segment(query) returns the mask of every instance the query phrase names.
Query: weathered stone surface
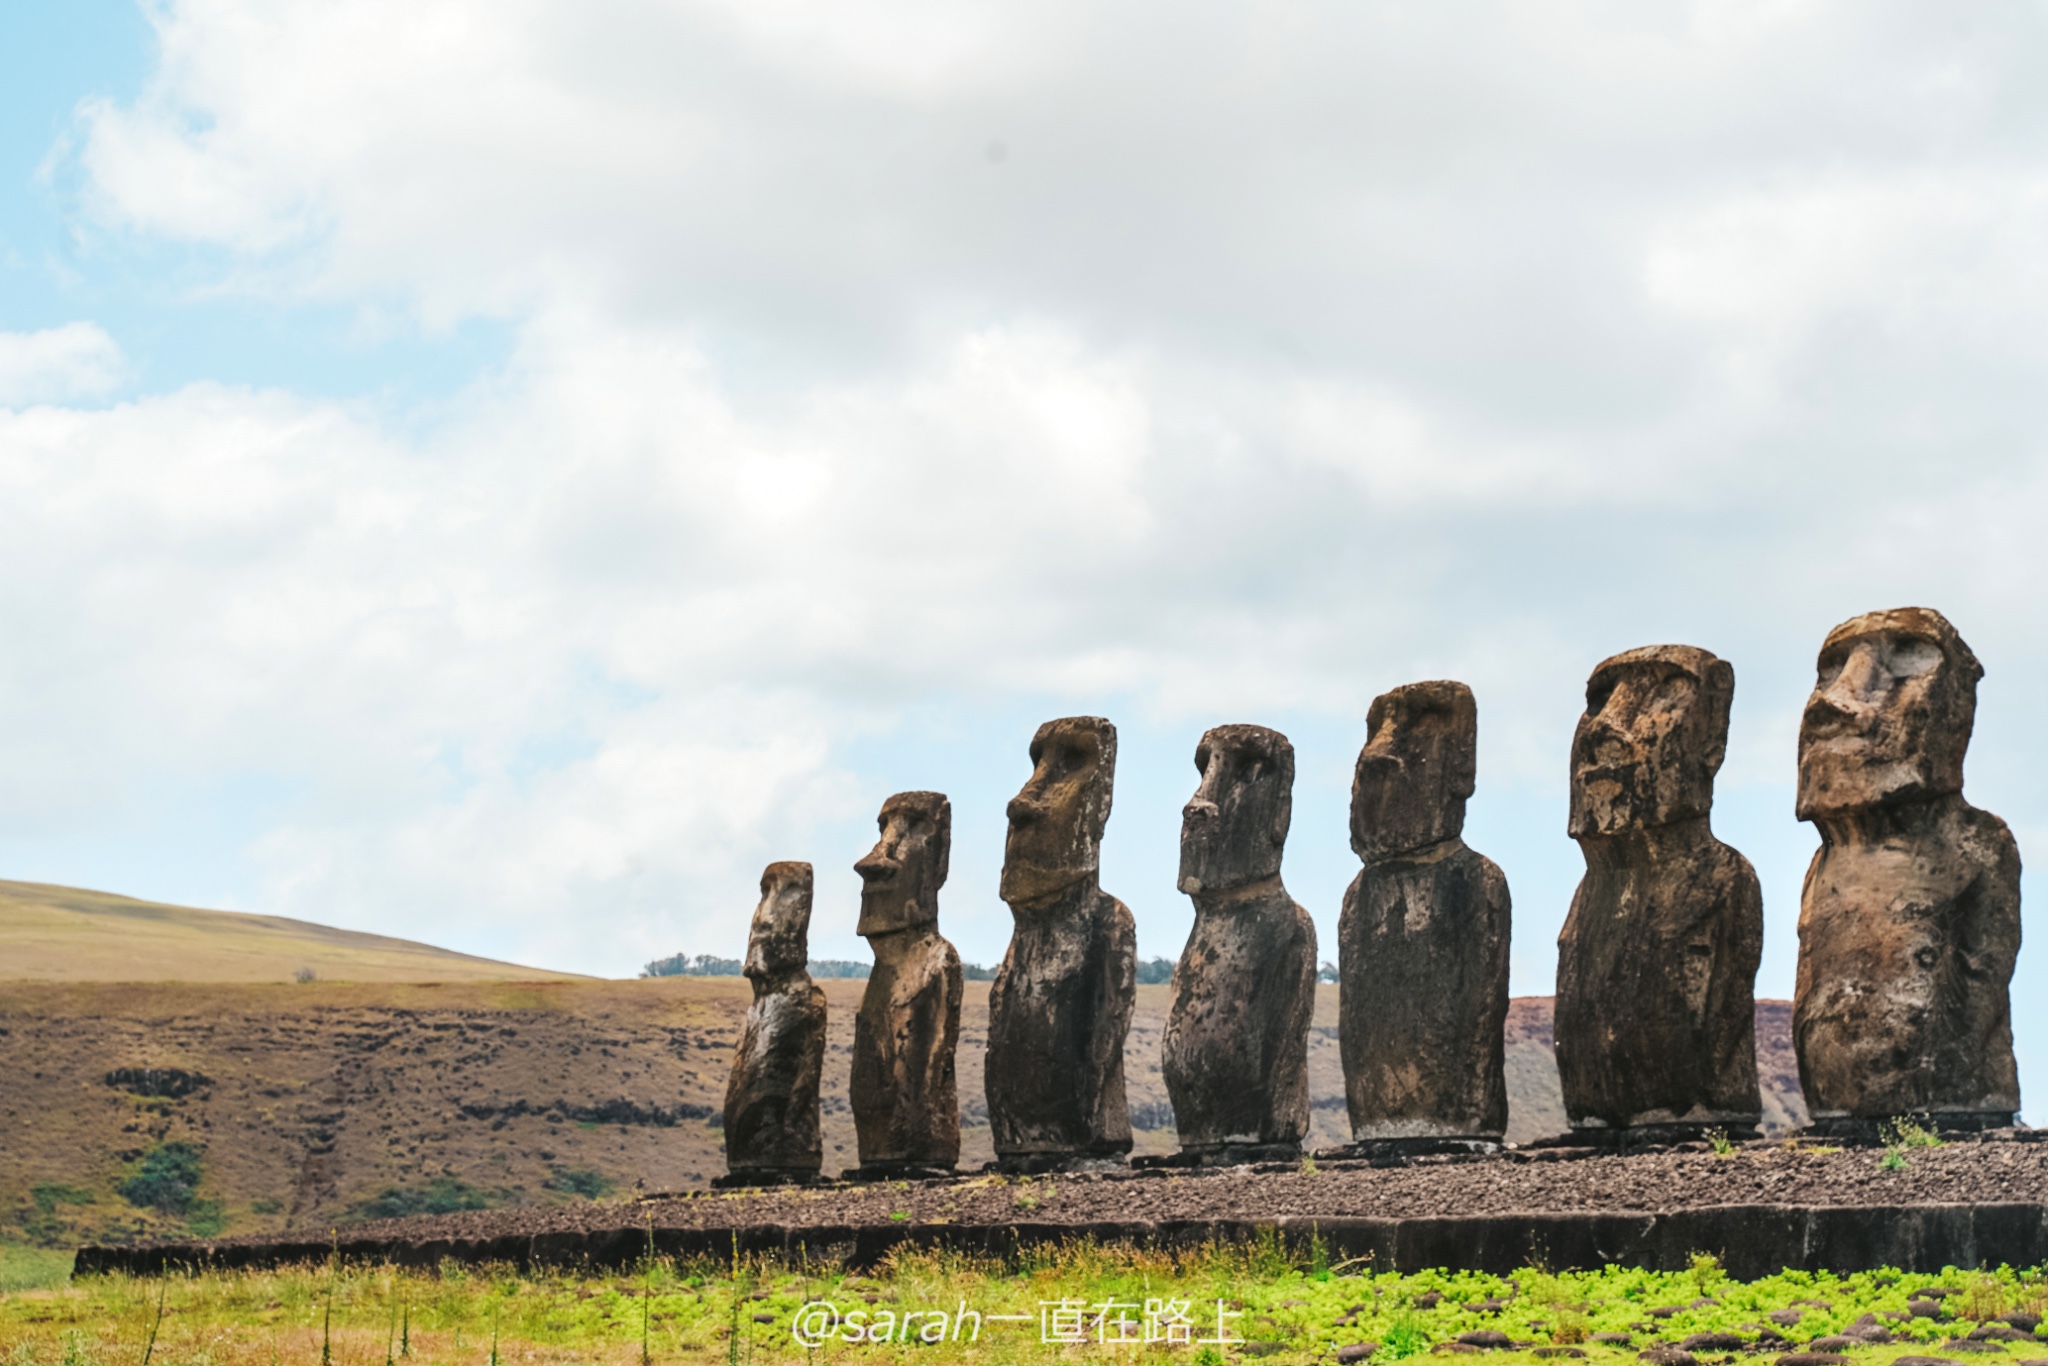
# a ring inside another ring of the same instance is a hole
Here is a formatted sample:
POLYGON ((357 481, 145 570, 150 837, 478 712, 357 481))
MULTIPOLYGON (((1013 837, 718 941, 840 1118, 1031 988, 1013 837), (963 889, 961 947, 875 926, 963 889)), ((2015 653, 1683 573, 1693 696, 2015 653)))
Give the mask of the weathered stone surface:
POLYGON ((1098 886, 1100 846, 1112 802, 1117 730, 1106 718, 1080 717, 1045 722, 1030 742, 1034 773, 1007 808, 1009 824, 1000 890, 1015 919, 1013 938, 991 985, 984 1084, 994 1145, 1000 1164, 1045 1168, 1075 1159, 1114 1157, 1133 1146, 1124 1078, 1124 1046, 1135 1001, 1136 939, 1130 910, 1098 886))
POLYGON ((1352 1133, 1359 1142, 1439 1138, 1499 1141, 1508 1123, 1503 1032, 1508 1008, 1510 900, 1505 876, 1461 839, 1466 803, 1476 779, 1476 703, 1464 683, 1435 680, 1399 687, 1374 700, 1367 717, 1368 739, 1358 758, 1352 787, 1351 842, 1365 866, 1345 894, 1339 926, 1340 1045, 1352 1133))
POLYGON ((827 1019, 825 994, 808 976, 808 930, 812 909, 814 875, 809 863, 777 862, 763 872, 744 971, 754 990, 729 1078, 724 1110, 724 1131, 728 1169, 735 1178, 802 1179, 817 1175, 822 1165, 819 1092, 827 1019))
POLYGON ((1560 937, 1556 1016, 1556 1050, 1567 1114, 1576 1131, 1709 1124, 1740 1130, 1756 1125, 1761 1111, 1754 1047, 1754 978, 1760 961, 1763 925, 1760 885, 1748 860, 1711 834, 1712 783, 1724 756, 1735 677, 1731 666, 1703 649, 1668 644, 1631 650, 1604 661, 1592 674, 1573 743, 1569 832, 1580 844, 1587 866, 1560 937))
POLYGON ((1820 651, 1817 682, 1801 721, 1797 815, 1816 824, 1822 839, 1802 889, 1794 1034, 1804 1095, 1817 1126, 1923 1112, 1958 1128, 2007 1123, 2020 1104, 2010 1022, 2009 989, 2021 936, 2019 853, 2006 824, 1963 800, 1963 759, 1970 738, 1981 666, 1949 621, 1930 609, 1904 608, 1861 615, 1833 629, 1820 651))
POLYGON ((1196 922, 1174 972, 1168 1020, 1162 1043, 1162 1066, 1183 1153, 1200 1162, 1297 1152, 1308 1127, 1307 1038, 1317 964, 1313 922, 1280 882, 1281 857, 1290 822, 1294 759, 1291 743, 1279 732, 1253 725, 1229 725, 1207 731, 1195 755, 1202 783, 1183 811, 1179 887, 1195 901, 1196 922))
POLYGON ((868 939, 876 958, 857 1019, 849 1098, 854 1113, 861 1174, 875 1176, 952 1169, 959 1156, 959 1119, 955 1072, 963 982, 958 952, 937 932, 938 892, 948 876, 951 805, 942 793, 910 792, 892 795, 881 808, 879 843, 854 866, 864 882, 857 931, 868 939))

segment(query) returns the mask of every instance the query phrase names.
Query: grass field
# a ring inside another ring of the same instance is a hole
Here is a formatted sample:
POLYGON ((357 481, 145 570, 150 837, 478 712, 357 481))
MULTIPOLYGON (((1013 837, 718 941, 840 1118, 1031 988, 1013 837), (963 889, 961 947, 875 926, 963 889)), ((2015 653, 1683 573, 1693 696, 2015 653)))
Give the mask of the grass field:
POLYGON ((281 917, 216 911, 148 902, 107 893, 44 884, 0 881, 0 943, 6 944, 5 979, 77 982, 289 982, 308 971, 318 979, 361 982, 461 982, 495 980, 566 980, 574 975, 489 960, 400 939, 345 930, 281 917))
MULTIPOLYGON (((1709 1256, 1678 1274, 1617 1270, 1552 1275, 1534 1267, 1506 1278, 1464 1273, 1374 1274, 1371 1268, 1292 1259, 1276 1246, 1210 1249, 1180 1257, 1079 1244, 1006 1265, 924 1254, 905 1255, 869 1277, 827 1265, 662 1262, 617 1276, 537 1275, 445 1265, 437 1275, 366 1266, 139 1279, 113 1276, 68 1283, 64 1269, 46 1265, 44 1286, 0 1295, 0 1360, 11 1366, 98 1366, 149 1361, 169 1366, 548 1363, 744 1362, 790 1360, 1022 1362, 1119 1358, 1122 1353, 1211 1365, 1248 1355, 1283 1363, 1329 1362, 1344 1345, 1373 1342, 1375 1363, 1422 1354, 1467 1334, 1495 1333, 1518 1345, 1484 1353, 1504 1363, 1582 1352, 1589 1363, 1634 1361, 1641 1348, 1702 1333, 1730 1333, 1753 1346, 1761 1329, 1775 1327, 1794 1347, 1834 1333, 1875 1312, 1898 1340, 1847 1350, 1857 1366, 1884 1366, 1903 1354, 1935 1355, 1978 1320, 2040 1307, 2048 1290, 2039 1274, 1952 1272, 1940 1276, 1787 1274, 1744 1285, 1727 1279, 1709 1256), (1929 1285, 1948 1291, 1938 1318, 1911 1317, 1911 1303, 1929 1285), (1797 1323, 1775 1325, 1766 1315, 1796 1309, 1797 1323), (1140 1340, 1126 1347, 1102 1342, 1122 1334, 1140 1340), (1597 1334, 1628 1334, 1627 1343, 1596 1341, 1597 1334), (1146 1328, 1169 1337, 1144 1346, 1146 1328), (798 1342, 798 1325, 818 1346, 798 1342)), ((2005 1341, 1972 1360, 2026 1359, 2033 1348, 2005 1341)), ((1732 1360, 1742 1348, 1726 1343, 1693 1348, 1702 1363, 1732 1360)))

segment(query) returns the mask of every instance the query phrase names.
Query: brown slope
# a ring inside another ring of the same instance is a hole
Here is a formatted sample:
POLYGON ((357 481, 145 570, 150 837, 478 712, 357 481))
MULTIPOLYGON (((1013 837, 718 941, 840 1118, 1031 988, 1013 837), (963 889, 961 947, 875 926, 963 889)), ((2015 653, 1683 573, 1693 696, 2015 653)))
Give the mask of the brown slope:
POLYGON ((109 981, 288 982, 304 968, 323 980, 386 982, 591 979, 459 953, 408 940, 341 929, 283 917, 209 910, 149 902, 108 893, 37 883, 0 881, 0 978, 20 980, 109 981))

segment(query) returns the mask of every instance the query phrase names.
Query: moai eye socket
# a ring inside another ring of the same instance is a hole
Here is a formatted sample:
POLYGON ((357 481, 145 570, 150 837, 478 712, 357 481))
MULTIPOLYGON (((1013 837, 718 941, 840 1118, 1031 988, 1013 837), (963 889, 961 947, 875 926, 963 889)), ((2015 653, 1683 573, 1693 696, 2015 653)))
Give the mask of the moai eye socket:
POLYGON ((1886 658, 1887 671, 1895 678, 1902 679, 1924 675, 1938 668, 1944 660, 1943 652, 1936 643, 1921 638, 1904 638, 1893 642, 1886 658))

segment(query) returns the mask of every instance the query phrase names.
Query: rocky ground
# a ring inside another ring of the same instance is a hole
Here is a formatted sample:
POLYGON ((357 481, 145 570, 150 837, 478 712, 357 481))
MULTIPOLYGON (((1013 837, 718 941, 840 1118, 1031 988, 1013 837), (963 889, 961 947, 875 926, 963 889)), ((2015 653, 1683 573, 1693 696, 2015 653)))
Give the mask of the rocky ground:
POLYGON ((2016 1202, 2048 1205, 2048 1143, 2021 1141, 2009 1133, 1905 1151, 1903 1168, 1887 1168, 1882 1153, 1871 1149, 1820 1150, 1767 1142, 1742 1145, 1731 1155, 1683 1150, 1632 1156, 1583 1156, 1552 1151, 1384 1168, 1339 1163, 1293 1170, 1241 1167, 1208 1172, 1051 1176, 1027 1180, 969 1177, 954 1180, 771 1190, 695 1192, 634 1202, 478 1212, 358 1225, 349 1231, 355 1240, 489 1239, 643 1226, 696 1229, 759 1226, 934 1224, 1085 1224, 1126 1220, 1264 1220, 1309 1217, 1413 1218, 1451 1214, 1667 1212, 1728 1205, 1881 1206, 2016 1202))

